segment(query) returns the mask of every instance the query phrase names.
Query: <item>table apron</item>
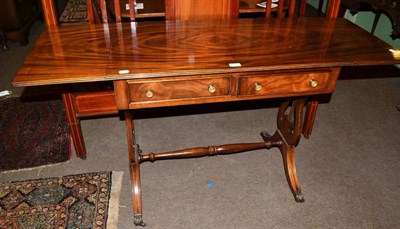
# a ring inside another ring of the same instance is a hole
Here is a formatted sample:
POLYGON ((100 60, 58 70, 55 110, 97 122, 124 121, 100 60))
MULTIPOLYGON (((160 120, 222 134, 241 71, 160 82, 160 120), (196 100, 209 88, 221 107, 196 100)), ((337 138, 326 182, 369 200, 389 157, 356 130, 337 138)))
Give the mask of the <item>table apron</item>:
POLYGON ((138 109, 143 108, 160 107, 182 105, 248 100, 316 95, 332 93, 335 87, 340 70, 339 66, 334 68, 301 69, 299 70, 269 71, 222 74, 196 75, 192 76, 162 77, 147 79, 138 79, 120 80, 114 81, 114 88, 117 106, 119 110, 138 109))

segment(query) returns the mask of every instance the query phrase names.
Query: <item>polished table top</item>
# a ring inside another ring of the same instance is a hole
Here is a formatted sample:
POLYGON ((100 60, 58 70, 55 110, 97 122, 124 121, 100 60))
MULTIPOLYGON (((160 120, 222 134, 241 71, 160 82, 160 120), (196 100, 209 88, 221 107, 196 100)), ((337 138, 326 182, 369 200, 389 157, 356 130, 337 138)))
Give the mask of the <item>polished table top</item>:
POLYGON ((345 19, 303 18, 292 20, 286 19, 265 21, 265 19, 246 19, 219 21, 209 21, 145 22, 116 24, 64 26, 45 29, 14 79, 13 86, 28 86, 127 79, 220 73, 328 67, 362 65, 375 65, 400 63, 400 58, 396 59, 390 51, 391 47, 345 19))

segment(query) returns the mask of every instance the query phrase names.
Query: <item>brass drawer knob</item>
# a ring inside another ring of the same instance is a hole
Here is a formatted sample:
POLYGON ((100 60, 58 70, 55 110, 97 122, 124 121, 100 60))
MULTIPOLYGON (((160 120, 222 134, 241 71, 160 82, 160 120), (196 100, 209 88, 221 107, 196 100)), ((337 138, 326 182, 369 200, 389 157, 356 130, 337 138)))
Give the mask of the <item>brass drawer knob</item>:
POLYGON ((208 87, 208 91, 211 93, 215 93, 216 91, 216 87, 215 86, 210 84, 208 87))
POLYGON ((314 88, 317 87, 318 83, 318 81, 313 79, 311 79, 310 82, 310 86, 314 88))
POLYGON ((254 88, 256 91, 260 91, 262 89, 262 85, 260 83, 256 83, 254 84, 254 88))
POLYGON ((147 98, 152 98, 154 94, 150 89, 148 90, 147 90, 145 95, 146 95, 147 98))

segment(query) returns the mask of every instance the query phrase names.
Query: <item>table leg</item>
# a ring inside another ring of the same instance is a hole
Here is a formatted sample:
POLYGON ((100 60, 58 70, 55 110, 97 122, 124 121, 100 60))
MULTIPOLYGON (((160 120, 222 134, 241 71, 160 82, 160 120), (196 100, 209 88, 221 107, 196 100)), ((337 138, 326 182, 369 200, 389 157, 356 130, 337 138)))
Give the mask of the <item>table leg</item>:
POLYGON ((281 152, 283 159, 284 167, 287 180, 289 184, 291 190, 295 198, 296 202, 304 202, 304 198, 302 194, 299 182, 297 177, 297 173, 295 163, 295 148, 298 144, 300 140, 303 128, 303 112, 305 104, 305 98, 293 100, 291 107, 289 101, 283 102, 280 106, 278 113, 277 121, 278 125, 278 129, 273 136, 270 135, 266 132, 262 132, 261 135, 264 141, 277 141, 281 143, 278 146, 281 152), (288 114, 287 112, 290 106, 290 111, 288 114))
POLYGON ((68 122, 70 126, 71 135, 73 140, 73 142, 77 156, 83 159, 87 158, 86 157, 86 150, 82 132, 80 124, 80 120, 77 118, 76 113, 76 109, 73 101, 73 95, 70 93, 63 93, 62 96, 63 101, 66 114, 68 122))
POLYGON ((316 115, 318 104, 318 100, 311 100, 313 101, 309 101, 306 107, 306 111, 304 120, 303 133, 304 137, 309 138, 312 132, 313 127, 316 115))
POLYGON ((144 226, 142 215, 141 183, 140 178, 140 163, 147 161, 152 161, 166 159, 178 159, 229 154, 265 148, 278 147, 282 155, 285 173, 291 190, 295 198, 296 202, 305 202, 303 197, 297 175, 295 163, 295 148, 298 144, 302 135, 304 119, 303 114, 306 98, 300 98, 290 101, 285 101, 280 105, 277 117, 277 129, 273 137, 266 132, 262 132, 261 135, 264 141, 263 142, 247 143, 230 144, 215 146, 201 147, 158 153, 142 154, 135 142, 134 131, 134 124, 130 111, 125 111, 126 126, 128 141, 131 175, 131 179, 133 200, 135 225, 144 226))
POLYGON ((304 119, 303 114, 306 98, 300 98, 292 100, 292 104, 288 101, 283 102, 280 106, 277 117, 277 130, 273 136, 269 135, 266 131, 261 133, 264 142, 250 143, 243 143, 214 146, 192 148, 167 152, 143 154, 135 154, 135 161, 137 155, 139 158, 139 162, 160 160, 161 159, 173 159, 188 158, 217 155, 222 154, 229 154, 265 148, 278 147, 282 154, 285 172, 291 190, 297 202, 303 202, 304 200, 300 187, 297 175, 295 163, 295 148, 298 144, 302 135, 304 119))
POLYGON ((147 225, 143 222, 142 215, 142 200, 141 191, 140 168, 140 162, 139 157, 140 151, 139 146, 135 143, 134 126, 134 121, 131 112, 125 110, 125 115, 126 129, 128 145, 129 157, 130 162, 131 184, 132 193, 133 199, 134 223, 137 226, 143 226, 147 225))

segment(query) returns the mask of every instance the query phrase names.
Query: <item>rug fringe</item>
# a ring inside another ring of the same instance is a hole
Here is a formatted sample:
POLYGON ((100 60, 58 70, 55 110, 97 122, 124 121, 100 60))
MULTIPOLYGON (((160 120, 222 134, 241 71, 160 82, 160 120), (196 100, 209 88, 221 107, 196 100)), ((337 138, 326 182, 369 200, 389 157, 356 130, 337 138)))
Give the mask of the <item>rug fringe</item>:
POLYGON ((123 171, 112 171, 112 181, 111 192, 110 196, 108 213, 107 226, 108 229, 117 229, 118 225, 119 207, 119 200, 121 192, 123 173, 123 171))
POLYGON ((29 168, 25 168, 10 170, 0 171, 0 175, 2 173, 6 174, 7 173, 11 173, 22 172, 26 171, 39 170, 37 175, 38 177, 40 176, 39 174, 42 169, 55 166, 63 165, 68 163, 72 160, 66 160, 68 161, 57 163, 51 164, 38 166, 29 168))

